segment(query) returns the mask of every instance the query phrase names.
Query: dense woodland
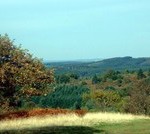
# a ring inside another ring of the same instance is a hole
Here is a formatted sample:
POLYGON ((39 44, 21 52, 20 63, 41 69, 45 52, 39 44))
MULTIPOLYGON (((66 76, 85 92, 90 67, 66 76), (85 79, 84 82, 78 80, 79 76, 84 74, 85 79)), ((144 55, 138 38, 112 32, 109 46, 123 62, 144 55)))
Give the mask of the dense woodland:
POLYGON ((75 109, 85 109, 91 111, 105 111, 118 112, 150 115, 150 73, 149 58, 134 59, 130 57, 121 58, 117 58, 117 63, 115 58, 110 60, 104 60, 99 62, 85 63, 80 63, 76 62, 70 63, 54 63, 58 65, 55 69, 53 62, 52 65, 49 63, 45 65, 39 59, 35 58, 25 50, 20 47, 16 47, 13 41, 11 41, 7 35, 3 36, 0 36, 0 107, 0 112, 4 112, 10 110, 32 109, 35 108, 52 108, 75 109), (51 69, 54 67, 54 70, 51 69), (60 69, 63 68, 63 71, 60 69))
POLYGON ((38 107, 49 108, 58 108, 81 109, 85 109, 91 111, 108 111, 128 113, 141 114, 145 114, 149 115, 150 113, 150 71, 145 71, 144 73, 142 69, 138 69, 140 70, 134 72, 126 71, 121 72, 112 70, 110 70, 106 72, 102 75, 94 75, 94 76, 90 78, 76 77, 71 77, 73 76, 77 76, 74 74, 70 74, 60 75, 55 78, 57 78, 55 83, 53 86, 52 91, 45 96, 41 97, 42 96, 34 97, 31 99, 29 105, 32 101, 32 106, 38 107))

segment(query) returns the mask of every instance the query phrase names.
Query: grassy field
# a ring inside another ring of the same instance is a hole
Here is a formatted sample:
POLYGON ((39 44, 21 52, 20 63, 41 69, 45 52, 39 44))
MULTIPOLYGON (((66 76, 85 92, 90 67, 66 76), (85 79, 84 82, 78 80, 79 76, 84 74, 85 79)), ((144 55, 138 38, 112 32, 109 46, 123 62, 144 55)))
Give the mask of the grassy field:
POLYGON ((102 131, 100 132, 104 132, 101 134, 150 134, 150 121, 149 119, 145 120, 143 119, 139 119, 141 120, 135 120, 130 122, 114 123, 106 123, 100 124, 94 127, 96 129, 102 131))
POLYGON ((78 134, 100 134, 98 133, 107 134, 149 134, 150 132, 150 121, 149 117, 141 116, 137 116, 129 114, 111 113, 88 113, 82 117, 72 114, 63 115, 39 117, 32 117, 24 119, 5 120, 1 121, 0 122, 0 133, 3 134, 38 134, 36 133, 45 134, 73 134, 71 133, 78 134))

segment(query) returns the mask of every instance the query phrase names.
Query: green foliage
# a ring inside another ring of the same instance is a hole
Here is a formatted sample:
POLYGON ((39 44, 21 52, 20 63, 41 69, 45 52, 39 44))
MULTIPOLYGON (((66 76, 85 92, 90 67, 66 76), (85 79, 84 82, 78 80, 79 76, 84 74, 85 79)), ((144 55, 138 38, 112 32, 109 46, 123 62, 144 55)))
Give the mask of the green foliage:
POLYGON ((129 87, 125 87, 127 88, 123 88, 116 91, 121 97, 123 97, 130 96, 131 88, 129 87))
MULTIPOLYGON (((40 100, 38 101, 40 106, 44 107, 59 108, 69 108, 80 109, 82 106, 82 97, 83 93, 89 92, 89 89, 87 87, 83 86, 64 85, 60 85, 60 86, 58 85, 53 92, 49 93, 47 96, 43 97, 44 98, 39 97, 40 100)), ((32 100, 35 101, 35 99, 32 100)), ((36 101, 37 103, 37 100, 36 101)))
POLYGON ((100 110, 103 111, 119 111, 118 106, 116 106, 120 103, 121 99, 121 98, 117 93, 109 91, 101 91, 103 90, 99 91, 91 92, 90 94, 86 94, 83 96, 84 100, 84 104, 86 107, 90 107, 88 105, 94 101, 95 108, 100 110))
POLYGON ((110 91, 116 91, 116 89, 112 86, 107 86, 105 89, 105 90, 110 91))
POLYGON ((75 73, 71 73, 70 75, 69 73, 70 78, 76 79, 76 81, 79 77, 80 76, 75 73))
POLYGON ((119 79, 119 80, 123 79, 121 76, 119 71, 109 70, 108 70, 103 77, 103 78, 106 82, 107 79, 115 80, 119 79))
POLYGON ((142 69, 139 69, 137 73, 137 77, 138 79, 142 79, 146 77, 144 74, 142 69))
POLYGON ((92 79, 92 83, 95 84, 99 83, 100 81, 101 83, 101 79, 96 76, 98 75, 94 75, 92 79))
POLYGON ((82 81, 81 84, 82 85, 87 85, 87 82, 86 81, 82 81))
POLYGON ((147 76, 148 75, 150 78, 150 70, 149 68, 147 76))
POLYGON ((62 75, 60 75, 56 76, 56 82, 59 84, 65 83, 65 84, 70 82, 70 77, 68 75, 64 74, 62 75))
POLYGON ((67 73, 69 74, 65 74, 57 75, 56 78, 56 83, 61 84, 65 84, 70 82, 72 78, 73 79, 78 80, 79 76, 77 74, 73 73, 67 73))

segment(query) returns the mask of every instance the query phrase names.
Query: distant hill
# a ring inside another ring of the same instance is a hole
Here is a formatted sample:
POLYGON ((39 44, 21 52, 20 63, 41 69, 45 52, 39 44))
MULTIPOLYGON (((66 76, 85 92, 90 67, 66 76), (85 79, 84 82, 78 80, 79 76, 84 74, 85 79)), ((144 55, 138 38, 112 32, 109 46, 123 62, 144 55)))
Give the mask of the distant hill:
POLYGON ((90 76, 96 74, 103 73, 103 72, 111 69, 120 71, 123 70, 136 70, 140 69, 140 68, 145 70, 150 69, 150 58, 144 58, 146 57, 140 58, 133 58, 128 56, 126 57, 119 57, 107 59, 102 60, 98 61, 91 61, 87 62, 81 61, 61 62, 46 62, 45 64, 47 67, 54 68, 56 73, 56 74, 69 73, 76 73, 80 75, 81 76, 90 76))

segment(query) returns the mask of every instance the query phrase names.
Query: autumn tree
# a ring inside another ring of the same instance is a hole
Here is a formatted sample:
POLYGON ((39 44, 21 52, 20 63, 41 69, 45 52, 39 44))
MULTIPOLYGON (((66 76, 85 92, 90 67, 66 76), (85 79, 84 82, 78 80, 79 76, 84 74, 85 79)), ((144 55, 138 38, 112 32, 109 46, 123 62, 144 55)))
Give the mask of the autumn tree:
POLYGON ((42 63, 39 59, 35 58, 30 54, 29 54, 27 50, 24 50, 20 47, 15 46, 13 41, 11 41, 7 35, 3 36, 0 36, 0 105, 3 107, 11 107, 19 106, 19 97, 24 95, 25 96, 38 95, 42 94, 42 90, 44 86, 53 82, 53 74, 52 70, 48 70, 42 63))
POLYGON ((150 115, 150 79, 148 78, 149 79, 144 79, 135 84, 135 85, 132 90, 130 94, 131 94, 130 99, 128 103, 128 105, 127 112, 139 114, 145 114, 150 115))

